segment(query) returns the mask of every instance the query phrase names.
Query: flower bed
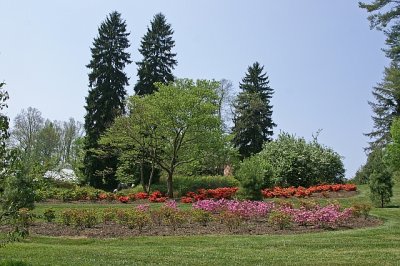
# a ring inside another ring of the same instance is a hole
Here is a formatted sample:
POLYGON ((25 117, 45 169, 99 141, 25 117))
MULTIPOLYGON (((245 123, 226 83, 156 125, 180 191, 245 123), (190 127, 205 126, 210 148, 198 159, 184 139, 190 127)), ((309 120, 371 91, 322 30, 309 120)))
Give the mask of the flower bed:
POLYGON ((289 187, 287 188, 275 187, 272 189, 266 189, 262 190, 262 195, 263 193, 264 198, 269 198, 282 197, 286 198, 295 197, 306 197, 310 196, 314 193, 335 192, 342 191, 356 191, 357 189, 356 185, 352 184, 334 184, 332 185, 323 185, 313 186, 308 188, 300 187, 289 187))
POLYGON ((102 237, 110 237, 140 235, 181 235, 204 234, 258 234, 304 232, 314 232, 329 229, 346 229, 377 225, 380 221, 368 216, 361 217, 355 208, 341 208, 338 204, 320 205, 312 200, 302 200, 301 207, 296 208, 289 202, 268 202, 228 200, 224 199, 216 200, 205 199, 193 203, 191 209, 180 209, 175 201, 168 200, 158 208, 153 208, 148 204, 133 205, 132 208, 80 209, 65 209, 61 212, 45 210, 48 220, 36 221, 30 229, 36 234, 49 235, 74 235, 102 237))

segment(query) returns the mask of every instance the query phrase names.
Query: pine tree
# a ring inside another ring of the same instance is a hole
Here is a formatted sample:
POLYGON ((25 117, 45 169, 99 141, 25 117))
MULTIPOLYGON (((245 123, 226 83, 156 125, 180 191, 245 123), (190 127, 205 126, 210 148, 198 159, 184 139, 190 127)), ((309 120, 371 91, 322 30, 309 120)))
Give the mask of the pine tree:
POLYGON ((89 94, 86 100, 86 111, 84 128, 86 132, 85 146, 84 171, 87 179, 91 185, 96 187, 111 188, 116 185, 115 174, 115 170, 117 162, 117 158, 113 156, 106 158, 102 158, 96 155, 93 151, 99 147, 97 143, 100 137, 113 123, 115 118, 125 112, 124 102, 126 95, 125 86, 129 85, 127 77, 123 70, 126 65, 130 63, 130 54, 125 51, 130 46, 128 37, 130 33, 126 33, 126 23, 118 12, 113 11, 100 26, 98 31, 98 35, 94 40, 91 50, 92 54, 92 58, 90 62, 87 66, 90 70, 89 77, 89 94))
POLYGON ((263 73, 264 67, 257 62, 250 66, 249 65, 248 71, 240 84, 242 90, 239 94, 234 105, 235 110, 234 119, 234 126, 232 130, 234 134, 233 144, 238 148, 243 159, 262 150, 262 146, 265 141, 271 141, 271 137, 273 134, 273 129, 276 125, 272 120, 272 106, 270 102, 273 94, 273 89, 269 87, 269 82, 267 74, 263 73))
POLYGON ((373 95, 376 101, 369 103, 374 113, 373 119, 374 129, 375 130, 365 135, 374 140, 370 144, 370 150, 383 148, 390 140, 390 127, 394 118, 400 116, 400 67, 393 63, 389 68, 385 68, 384 77, 383 81, 373 88, 373 95))
POLYGON ((173 31, 170 24, 167 23, 165 16, 161 13, 155 15, 150 27, 144 37, 143 37, 139 51, 143 56, 142 61, 136 63, 138 66, 138 75, 139 79, 134 89, 137 95, 145 95, 150 94, 157 90, 157 89, 154 85, 155 82, 167 83, 175 80, 172 71, 177 64, 175 58, 176 54, 171 51, 175 44, 175 42, 172 38, 173 31))

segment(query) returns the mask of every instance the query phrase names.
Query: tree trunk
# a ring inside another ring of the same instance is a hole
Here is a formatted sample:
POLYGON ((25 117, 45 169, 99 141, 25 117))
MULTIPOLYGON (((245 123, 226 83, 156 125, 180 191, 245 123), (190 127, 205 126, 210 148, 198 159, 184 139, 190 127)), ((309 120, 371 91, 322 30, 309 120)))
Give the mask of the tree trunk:
POLYGON ((140 182, 143 188, 144 192, 147 192, 146 185, 144 181, 144 171, 143 166, 144 168, 144 164, 143 160, 140 164, 140 182))
POLYGON ((152 163, 151 166, 151 172, 149 178, 147 187, 147 191, 144 191, 149 194, 150 192, 150 188, 151 186, 154 173, 154 163, 152 163))
POLYGON ((173 176, 173 172, 171 171, 172 172, 168 172, 167 185, 167 196, 172 199, 173 197, 173 182, 172 178, 173 176))

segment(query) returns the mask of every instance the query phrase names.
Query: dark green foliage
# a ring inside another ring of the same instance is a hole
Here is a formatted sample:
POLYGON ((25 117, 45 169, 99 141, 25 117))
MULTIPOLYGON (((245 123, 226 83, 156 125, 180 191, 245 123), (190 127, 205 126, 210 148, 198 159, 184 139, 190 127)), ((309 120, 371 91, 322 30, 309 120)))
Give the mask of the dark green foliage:
POLYGON ((263 71, 264 68, 257 62, 248 68, 248 71, 240 84, 242 90, 239 94, 234 104, 235 111, 234 116, 234 127, 231 129, 234 135, 233 142, 235 147, 237 147, 242 158, 248 157, 261 151, 263 143, 270 141, 273 134, 272 128, 276 126, 272 119, 272 106, 270 102, 274 90, 268 86, 268 77, 263 71))
POLYGON ((175 80, 172 71, 177 64, 175 58, 176 54, 171 51, 175 44, 175 42, 172 38, 173 31, 170 24, 167 23, 164 15, 160 13, 155 15, 151 24, 141 42, 141 45, 139 51, 143 57, 142 61, 136 63, 138 66, 138 75, 139 79, 134 89, 137 95, 144 95, 151 94, 159 89, 154 85, 157 81, 164 84, 175 80))
POLYGON ((384 30, 386 37, 387 35, 386 42, 388 48, 384 50, 387 57, 391 59, 397 66, 400 62, 400 21, 399 22, 400 14, 400 2, 396 1, 386 0, 375 0, 370 4, 359 2, 359 6, 364 9, 366 9, 368 13, 371 13, 368 18, 369 19, 371 28, 375 28, 379 30, 384 30))
POLYGON ((240 192, 246 199, 257 200, 261 200, 262 198, 261 190, 267 187, 270 187, 272 183, 272 179, 273 175, 271 166, 264 160, 259 156, 256 155, 245 159, 240 165, 239 170, 235 174, 236 178, 240 181, 241 188, 240 192))
MULTIPOLYGON (((151 164, 148 163, 144 163, 141 165, 137 163, 137 160, 135 160, 134 153, 130 150, 125 150, 120 153, 117 171, 116 172, 116 176, 118 180, 123 183, 131 183, 135 185, 144 184, 148 186, 151 172, 151 164), (143 171, 143 180, 141 180, 141 171, 143 171), (140 168, 143 167, 143 169, 140 168)), ((155 167, 150 185, 158 183, 160 179, 160 170, 155 167)))
POLYGON ((375 170, 374 170, 370 178, 369 184, 371 193, 371 200, 378 206, 382 208, 388 203, 390 202, 390 199, 393 195, 392 187, 393 187, 392 175, 387 169, 383 166, 375 170))
POLYGON ((91 50, 92 54, 92 58, 90 62, 87 66, 90 70, 89 77, 89 94, 86 100, 86 111, 84 128, 86 132, 85 146, 84 171, 87 179, 92 186, 110 189, 116 187, 115 172, 117 161, 117 157, 113 154, 106 156, 99 156, 94 150, 100 148, 97 142, 106 129, 111 126, 115 118, 125 113, 124 102, 126 95, 125 86, 129 85, 127 77, 123 70, 126 65, 130 63, 130 54, 125 51, 130 45, 127 37, 131 34, 126 32, 126 23, 121 19, 121 15, 115 11, 110 14, 107 18, 100 26, 98 35, 94 40, 91 50))
POLYGON ((300 186, 307 187, 323 183, 342 183, 345 171, 343 165, 340 155, 331 149, 318 143, 316 138, 310 142, 306 142, 304 138, 298 138, 292 135, 285 133, 281 133, 276 140, 265 144, 263 151, 258 155, 272 167, 274 177, 273 181, 275 185, 286 187, 289 186, 300 186))
POLYGON ((374 127, 374 131, 366 135, 374 140, 370 143, 370 149, 383 148, 390 140, 390 127, 395 116, 400 116, 400 67, 395 64, 391 64, 391 66, 385 69, 383 81, 373 88, 373 95, 375 99, 375 102, 369 102, 370 105, 374 113, 373 119, 374 127))

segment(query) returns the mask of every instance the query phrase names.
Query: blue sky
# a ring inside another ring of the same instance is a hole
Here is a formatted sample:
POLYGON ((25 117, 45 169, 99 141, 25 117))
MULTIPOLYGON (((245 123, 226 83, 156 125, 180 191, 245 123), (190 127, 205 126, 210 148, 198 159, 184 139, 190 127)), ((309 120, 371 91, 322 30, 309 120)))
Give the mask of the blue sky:
MULTIPOLYGON (((368 139, 362 135, 372 129, 371 110, 366 101, 372 100, 371 89, 382 77, 382 73, 388 62, 381 50, 384 46, 384 33, 370 30, 366 12, 358 8, 357 1, 345 0, 282 0, 238 1, 234 0, 170 1, 131 1, 127 0, 111 1, 98 0, 72 1, 40 1, 0 0, 0 81, 5 81, 10 95, 8 114, 12 119, 24 108, 31 106, 39 109, 44 117, 53 120, 66 120, 71 117, 83 122, 85 100, 88 90, 87 65, 90 59, 90 47, 100 24, 111 11, 119 11, 127 22, 131 43, 130 50, 133 61, 140 61, 140 56, 137 50, 141 39, 154 14, 162 11, 174 30, 178 66, 174 72, 175 76, 182 78, 228 79, 232 81, 236 90, 249 65, 257 61, 264 65, 275 93, 273 100, 273 118, 277 126, 275 136, 282 130, 311 140, 311 135, 321 129, 319 141, 332 148, 344 157, 347 177, 351 177, 366 158, 363 148, 367 146, 368 139)), ((131 95, 136 81, 136 65, 132 64, 125 68, 131 83, 127 90, 131 95)))

